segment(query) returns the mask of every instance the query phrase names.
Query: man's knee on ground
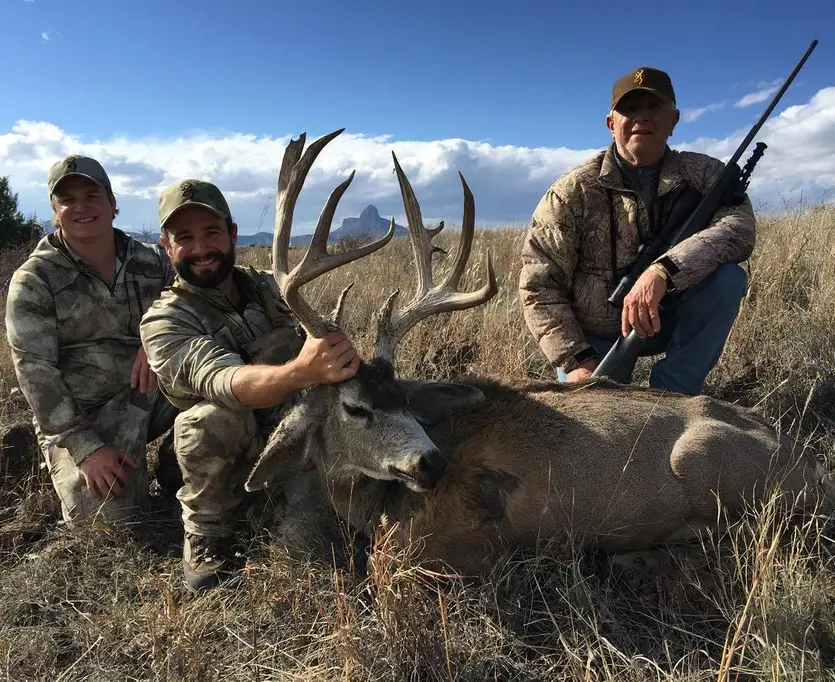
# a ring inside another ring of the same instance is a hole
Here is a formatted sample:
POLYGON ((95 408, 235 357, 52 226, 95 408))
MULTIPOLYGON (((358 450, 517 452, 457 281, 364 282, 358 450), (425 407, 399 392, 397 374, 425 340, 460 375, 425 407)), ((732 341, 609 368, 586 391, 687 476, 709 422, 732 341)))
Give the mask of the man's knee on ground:
POLYGON ((178 458, 194 455, 202 456, 206 453, 232 460, 249 449, 256 434, 257 426, 252 411, 236 411, 204 401, 177 415, 174 427, 176 453, 178 458))

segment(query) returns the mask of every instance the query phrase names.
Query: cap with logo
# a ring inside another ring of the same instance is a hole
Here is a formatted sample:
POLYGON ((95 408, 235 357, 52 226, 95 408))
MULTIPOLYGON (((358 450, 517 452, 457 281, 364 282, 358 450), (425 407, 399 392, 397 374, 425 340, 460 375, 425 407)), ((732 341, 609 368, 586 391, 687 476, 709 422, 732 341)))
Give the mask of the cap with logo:
POLYGON ((99 162, 92 158, 79 155, 70 155, 53 164, 49 169, 47 181, 49 194, 53 194, 56 187, 62 180, 68 177, 83 177, 88 179, 112 193, 111 183, 104 169, 99 162))
POLYGON ((188 206, 199 206, 209 210, 219 216, 228 219, 232 217, 227 202, 218 187, 209 182, 193 179, 187 179, 179 182, 163 191, 158 202, 158 213, 160 224, 160 230, 164 229, 167 222, 175 213, 188 206))
POLYGON ((675 93, 669 76, 666 72, 649 67, 641 67, 620 77, 613 86, 612 94, 611 109, 615 109, 619 101, 627 94, 636 90, 650 92, 675 104, 675 93))

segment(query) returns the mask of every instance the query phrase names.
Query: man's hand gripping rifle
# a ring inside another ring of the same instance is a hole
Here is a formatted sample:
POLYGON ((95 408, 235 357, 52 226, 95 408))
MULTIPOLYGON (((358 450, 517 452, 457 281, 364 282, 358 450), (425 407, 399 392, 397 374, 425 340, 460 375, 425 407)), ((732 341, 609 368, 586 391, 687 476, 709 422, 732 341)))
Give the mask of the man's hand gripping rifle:
MULTIPOLYGON (((703 197, 700 192, 692 188, 686 190, 674 207, 668 220, 649 243, 641 247, 627 274, 623 276, 608 300, 611 305, 622 308, 624 298, 647 267, 674 246, 709 226, 717 210, 724 206, 738 206, 744 201, 750 178, 756 164, 763 155, 767 145, 759 141, 742 171, 738 165, 738 161, 819 42, 814 40, 765 111, 729 160, 720 178, 703 197)), ((645 345, 634 329, 626 337, 620 336, 591 376, 606 376, 620 383, 629 383, 635 364, 645 345)))

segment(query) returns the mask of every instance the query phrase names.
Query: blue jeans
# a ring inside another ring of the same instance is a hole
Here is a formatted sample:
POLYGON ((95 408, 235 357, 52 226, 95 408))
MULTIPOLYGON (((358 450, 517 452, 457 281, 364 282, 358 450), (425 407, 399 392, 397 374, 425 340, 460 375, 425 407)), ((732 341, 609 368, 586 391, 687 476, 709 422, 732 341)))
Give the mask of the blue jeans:
MULTIPOLYGON (((661 314, 661 332, 650 339, 645 355, 655 355, 665 352, 665 356, 653 365, 649 382, 652 387, 695 396, 701 393, 706 376, 719 360, 747 289, 747 274, 738 264, 731 263, 721 266, 698 284, 682 293, 674 307, 663 310, 661 314)), ((586 340, 603 358, 616 340, 587 336, 586 340)), ((558 379, 564 382, 567 375, 558 368, 558 379)))

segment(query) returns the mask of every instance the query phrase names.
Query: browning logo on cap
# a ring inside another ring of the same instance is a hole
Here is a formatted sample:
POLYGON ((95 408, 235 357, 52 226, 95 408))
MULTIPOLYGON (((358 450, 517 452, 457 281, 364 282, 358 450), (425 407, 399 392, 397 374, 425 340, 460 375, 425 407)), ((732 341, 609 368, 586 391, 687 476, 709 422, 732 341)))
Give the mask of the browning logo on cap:
POLYGON ((615 109, 619 101, 626 95, 635 90, 650 92, 663 99, 675 103, 675 95, 671 81, 666 72, 647 66, 642 66, 622 76, 615 82, 612 92, 611 109, 615 109))
POLYGON ((49 194, 53 194, 56 187, 63 179, 71 176, 84 177, 112 193, 110 179, 99 162, 89 157, 74 154, 68 156, 52 165, 48 172, 47 183, 49 194))
POLYGON ((181 193, 183 198, 187 201, 191 201, 193 197, 194 187, 190 182, 184 182, 181 187, 181 193))

